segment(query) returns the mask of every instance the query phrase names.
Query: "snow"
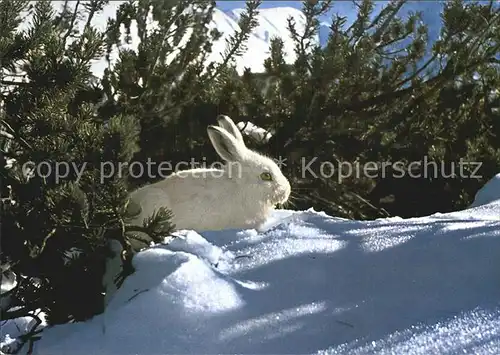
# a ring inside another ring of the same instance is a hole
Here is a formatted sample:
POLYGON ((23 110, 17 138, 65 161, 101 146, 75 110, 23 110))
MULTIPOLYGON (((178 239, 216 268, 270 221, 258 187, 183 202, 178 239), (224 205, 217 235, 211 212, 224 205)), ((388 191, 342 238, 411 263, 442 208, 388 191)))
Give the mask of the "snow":
MULTIPOLYGON (((136 270, 111 299, 106 312, 86 322, 55 326, 44 330, 40 341, 36 342, 34 354, 138 354, 199 353, 281 354, 296 353, 329 355, 334 354, 455 354, 459 353, 498 354, 500 347, 500 201, 497 175, 478 193, 478 197, 488 191, 489 199, 465 210, 407 219, 397 217, 360 221, 337 218, 311 209, 304 211, 276 210, 261 230, 230 230, 213 232, 178 231, 178 237, 167 244, 159 244, 138 253, 133 260, 136 270)), ((12 323, 0 340, 6 345, 12 337, 12 323)))
MULTIPOLYGON (((305 17, 300 9, 290 7, 261 8, 257 17, 259 24, 251 34, 246 44, 246 48, 241 56, 236 58, 235 62, 237 70, 241 75, 248 66, 253 72, 264 72, 264 60, 270 56, 270 39, 276 36, 282 38, 284 42, 285 62, 292 63, 295 59, 294 44, 287 28, 287 19, 290 15, 295 21, 299 34, 304 32, 305 17)), ((240 30, 238 23, 243 9, 236 9, 226 12, 216 8, 214 11, 212 20, 208 29, 215 27, 223 33, 222 37, 213 44, 212 53, 207 57, 206 64, 213 62, 221 63, 227 39, 236 32, 240 30)), ((125 29, 122 25, 122 45, 120 49, 115 47, 111 50, 109 69, 113 68, 119 57, 119 51, 124 49, 136 51, 140 42, 138 34, 136 21, 131 22, 130 43, 125 43, 125 29)), ((116 19, 116 12, 122 3, 127 1, 112 1, 104 6, 103 10, 95 15, 91 22, 99 31, 105 31, 108 19, 116 19)), ((92 61, 91 70, 97 77, 102 78, 104 71, 108 66, 107 61, 103 58, 92 61)), ((32 13, 25 12, 21 15, 26 19, 19 25, 19 30, 26 30, 31 25, 32 13)), ((51 1, 55 11, 60 12, 63 7, 64 2, 58 1, 51 1)), ((149 31, 156 27, 156 23, 152 19, 150 14, 147 26, 149 31)), ((184 36, 177 48, 181 48, 186 44, 191 32, 184 36)), ((81 20, 77 27, 81 31, 87 18, 81 20)), ((72 10, 77 2, 69 2, 68 7, 72 10)), ((175 57, 175 53, 166 58, 167 63, 175 57)), ((9 80, 22 80, 11 76, 6 71, 9 80)), ((316 36, 316 41, 318 44, 321 36, 316 36)), ((81 0, 80 6, 86 2, 81 0)))
MULTIPOLYGON (((251 353, 256 354, 306 353, 311 354, 407 354, 454 353, 498 354, 500 344, 500 173, 479 190, 472 205, 463 211, 406 219, 396 217, 366 221, 354 221, 330 216, 312 209, 305 211, 278 210, 269 219, 267 224, 258 230, 231 230, 216 232, 178 231, 179 237, 164 245, 156 245, 141 252, 133 259, 136 270, 110 300, 106 312, 89 321, 46 328, 41 334, 43 339, 35 343, 35 355, 77 354, 251 353)), ((263 60, 268 57, 269 40, 277 34, 284 39, 288 63, 293 59, 293 45, 286 29, 286 18, 291 15, 296 19, 300 32, 303 16, 299 9, 283 8, 260 9, 259 26, 250 37, 246 53, 236 61, 238 72, 249 66, 254 72, 263 71, 263 60)), ((216 9, 213 24, 225 34, 215 46, 209 61, 219 60, 225 46, 225 39, 236 30, 241 9, 225 13, 216 9)), ((34 326, 33 319, 27 317, 1 323, 0 345, 4 351, 15 345, 15 338, 34 326)), ((94 21, 103 31, 107 17, 112 19, 121 1, 113 1, 94 21)), ((100 61, 93 65, 94 74, 101 76, 107 63, 100 61)), ((136 49, 138 44, 133 23, 131 48, 136 49)), ((2 283, 2 294, 7 290, 6 284, 2 283)), ((246 134, 251 135, 257 131, 249 129, 246 134)))
POLYGON ((261 127, 260 127, 249 121, 245 122, 241 121, 236 124, 237 126, 244 135, 252 137, 255 140, 260 143, 267 143, 272 136, 272 133, 268 131, 261 127))
MULTIPOLYGON (((241 75, 247 67, 256 73, 264 72, 264 60, 270 56, 270 42, 273 37, 280 37, 284 44, 284 58, 287 63, 293 63, 296 57, 294 50, 295 46, 288 29, 288 17, 293 18, 299 34, 303 33, 306 19, 298 4, 276 2, 275 6, 268 5, 259 7, 257 17, 258 25, 251 34, 246 44, 246 48, 241 56, 235 59, 236 69, 241 75)), ((238 22, 244 10, 243 8, 233 8, 237 6, 244 6, 244 3, 230 2, 218 4, 214 12, 212 21, 209 28, 217 27, 224 35, 213 44, 213 51, 206 60, 206 64, 213 62, 221 62, 228 37, 239 30, 238 22)), ((325 45, 330 31, 331 16, 334 12, 346 17, 346 26, 350 25, 356 18, 356 5, 350 2, 341 2, 334 2, 332 9, 320 19, 319 30, 314 39, 313 44, 325 45)), ((436 39, 441 24, 439 14, 442 6, 438 3, 433 4, 410 2, 403 7, 401 15, 406 16, 410 10, 422 10, 426 20, 430 27, 432 42, 436 39)), ((91 22, 99 31, 105 31, 108 19, 115 19, 117 10, 124 1, 110 1, 104 8, 102 12, 96 14, 91 22)), ((111 63, 108 68, 112 69, 116 63, 121 49, 137 50, 140 40, 138 36, 136 22, 132 20, 131 27, 131 40, 128 44, 124 42, 120 49, 114 47, 110 56, 111 63)), ((92 61, 91 70, 97 77, 102 78, 104 71, 109 65, 104 58, 92 61)), ((24 12, 22 15, 25 20, 20 25, 19 29, 25 29, 29 27, 32 15, 24 12)), ((375 10, 374 17, 387 3, 386 1, 375 2, 375 10)), ((60 11, 65 3, 61 1, 51 1, 55 10, 60 11)), ((10 76, 8 72, 2 73, 7 79, 15 81, 28 80, 24 78, 10 76)), ((152 29, 156 26, 149 16, 148 29, 152 29)), ((189 33, 181 41, 179 47, 184 46, 188 39, 189 33)), ((86 19, 82 19, 77 27, 82 30, 86 19)), ((76 3, 70 1, 67 6, 72 10, 76 3)), ((125 31, 122 25, 122 40, 125 40, 125 31)), ((176 53, 166 58, 167 62, 171 61, 176 53)), ((81 5, 89 1, 80 1, 81 5)))
MULTIPOLYGON (((306 23, 306 17, 300 9, 286 6, 279 6, 274 8, 259 9, 259 13, 256 17, 258 24, 252 32, 251 38, 258 40, 264 44, 264 53, 261 53, 265 59, 270 55, 269 48, 271 43, 271 39, 275 37, 280 37, 283 41, 283 45, 284 56, 290 63, 296 58, 295 49, 295 45, 288 29, 288 19, 292 18, 296 28, 299 34, 303 34, 306 23)), ((237 22, 240 18, 245 9, 234 9, 223 14, 237 22)), ((320 37, 316 34, 314 44, 320 44, 320 37)), ((248 47, 252 49, 251 54, 255 55, 254 47, 248 47)), ((257 70, 263 71, 263 67, 257 70)), ((263 65, 263 60, 261 64, 263 65)))
MULTIPOLYGON (((264 60, 269 57, 269 47, 268 43, 260 38, 253 31, 245 45, 246 49, 240 57, 235 58, 236 68, 239 74, 243 74, 246 67, 250 68, 254 72, 264 72, 264 60)), ((224 34, 222 36, 218 41, 215 41, 212 48, 212 52, 207 59, 207 64, 211 62, 221 62, 226 48, 226 40, 237 31, 241 31, 238 23, 238 19, 234 19, 218 9, 215 9, 210 27, 215 27, 224 34)), ((290 61, 294 58, 287 58, 290 61)))
POLYGON ((474 207, 487 204, 500 199, 500 174, 497 174, 491 179, 477 192, 474 200, 470 207, 474 207))

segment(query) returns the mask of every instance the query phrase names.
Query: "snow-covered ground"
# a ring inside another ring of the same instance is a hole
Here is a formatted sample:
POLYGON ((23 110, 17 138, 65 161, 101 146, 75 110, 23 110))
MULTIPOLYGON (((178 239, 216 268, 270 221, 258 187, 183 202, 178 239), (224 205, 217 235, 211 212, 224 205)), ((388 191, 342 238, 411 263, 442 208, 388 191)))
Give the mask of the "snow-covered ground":
POLYGON ((499 173, 478 194, 479 199, 489 202, 461 211, 413 219, 390 218, 367 221, 355 221, 332 217, 316 211, 276 211, 264 232, 245 230, 200 233, 185 231, 168 245, 158 245, 138 254, 134 260, 137 271, 128 278, 112 299, 106 312, 87 322, 57 326, 42 332, 42 339, 36 343, 34 353, 46 355, 85 354, 145 354, 152 355, 172 353, 210 354, 219 353, 274 354, 500 354, 500 204, 499 173))

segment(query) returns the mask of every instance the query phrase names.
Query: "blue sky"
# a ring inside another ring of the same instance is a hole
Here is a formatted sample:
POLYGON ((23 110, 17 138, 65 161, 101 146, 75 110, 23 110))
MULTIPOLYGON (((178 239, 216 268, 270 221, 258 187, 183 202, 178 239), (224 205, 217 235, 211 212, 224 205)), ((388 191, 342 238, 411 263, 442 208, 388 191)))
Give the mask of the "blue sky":
MULTIPOLYGON (((432 12, 439 12, 444 1, 414 0, 403 6, 409 10, 420 10, 430 14, 432 12)), ((263 0, 259 8, 269 8, 286 6, 301 9, 302 7, 302 1, 279 1, 263 0)), ((344 0, 334 0, 333 11, 338 11, 345 15, 349 15, 355 12, 355 8, 352 1, 344 0)), ((245 1, 230 1, 224 0, 222 1, 217 1, 217 7, 224 11, 239 8, 245 8, 245 1)), ((375 1, 375 5, 377 10, 383 7, 389 1, 375 1)))
MULTIPOLYGON (((413 0, 404 5, 399 14, 399 15, 405 18, 409 11, 420 11, 423 13, 424 21, 428 26, 431 42, 435 40, 439 35, 441 24, 441 19, 440 15, 444 2, 431 0, 413 0)), ((321 20, 330 22, 331 16, 335 13, 347 17, 348 25, 354 21, 357 11, 353 1, 347 0, 338 0, 333 2, 333 6, 329 13, 321 20)), ((263 0, 259 8, 263 9, 268 8, 287 6, 302 9, 302 1, 277 1, 263 0)), ((237 8, 245 8, 245 1, 217 1, 217 6, 220 10, 225 11, 231 10, 237 8)), ((375 14, 383 8, 389 1, 375 1, 375 14)))
MULTIPOLYGON (((422 11, 424 14, 424 20, 430 27, 439 28, 441 20, 440 17, 440 13, 443 5, 443 1, 422 0, 416 0, 414 1, 409 1, 401 10, 400 15, 405 16, 408 11, 422 11)), ((324 20, 329 20, 332 14, 336 12, 343 16, 347 16, 350 23, 353 20, 357 12, 355 7, 352 1, 344 0, 334 1, 333 8, 324 20)), ((302 1, 277 1, 263 0, 259 8, 267 8, 288 6, 300 9, 302 8, 302 1)), ((245 7, 245 1, 217 1, 217 7, 223 11, 245 7)), ((388 1, 375 1, 375 12, 379 11, 386 5, 388 1)))
MULTIPOLYGON (((422 12, 424 22, 428 27, 430 43, 434 42, 439 36, 441 25, 441 14, 443 6, 447 1, 442 0, 409 0, 402 8, 399 13, 399 17, 406 18, 409 12, 422 12)), ((352 0, 334 0, 332 9, 322 20, 329 23, 332 15, 336 13, 342 16, 347 16, 347 26, 356 18, 357 10, 352 0)), ((265 8, 282 7, 286 6, 301 9, 302 7, 302 1, 279 1, 263 0, 259 8, 263 9, 265 8)), ((245 8, 245 1, 217 1, 217 8, 223 11, 227 11, 237 8, 245 8)), ((377 0, 375 3, 375 16, 389 1, 377 0)), ((488 1, 482 0, 473 2, 488 3, 488 1)), ((500 1, 496 3, 500 7, 500 1)))
MULTIPOLYGON (((260 8, 287 7, 291 7, 299 9, 303 8, 302 7, 302 1, 274 1, 264 0, 259 7, 260 8)), ((245 1, 217 1, 217 7, 222 10, 225 11, 237 8, 245 8, 245 1)), ((352 14, 354 9, 351 1, 337 1, 333 8, 338 8, 343 12, 347 14, 352 14)))
MULTIPOLYGON (((259 8, 270 8, 274 7, 287 6, 296 8, 300 9, 302 5, 302 1, 269 1, 265 0, 267 1, 263 1, 259 8)), ((236 8, 245 8, 245 1, 217 1, 217 7, 224 11, 229 10, 236 8)))

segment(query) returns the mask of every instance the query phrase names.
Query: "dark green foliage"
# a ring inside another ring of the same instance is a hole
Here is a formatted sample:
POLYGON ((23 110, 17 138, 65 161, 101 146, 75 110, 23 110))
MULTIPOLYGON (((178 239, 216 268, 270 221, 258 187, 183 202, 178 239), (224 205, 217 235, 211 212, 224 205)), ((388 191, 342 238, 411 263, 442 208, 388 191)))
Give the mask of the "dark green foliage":
MULTIPOLYGON (((128 225, 126 220, 132 210, 127 194, 139 183, 158 179, 154 170, 137 177, 127 163, 185 158, 186 137, 200 110, 189 110, 202 104, 219 77, 230 71, 233 59, 241 53, 255 23, 258 1, 248 4, 248 13, 242 15, 241 30, 228 40, 222 63, 203 64, 211 51, 212 42, 221 36, 217 30, 207 30, 214 8, 215 2, 170 1, 150 1, 128 2, 120 6, 115 20, 109 20, 105 33, 93 27, 92 20, 109 1, 75 2, 60 2, 61 11, 54 11, 50 1, 29 2, 1 0, 0 5, 0 63, 5 75, 1 77, 2 160, 2 266, 27 280, 15 289, 15 304, 22 308, 2 314, 3 319, 21 316, 39 308, 48 313, 49 323, 54 324, 87 319, 103 311, 113 292, 133 270, 131 262, 134 253, 152 242, 161 242, 174 228, 169 210, 162 208, 145 220, 142 226, 128 225), (117 48, 121 49, 113 71, 105 70, 103 79, 95 78, 90 71, 92 61, 106 58, 111 61, 111 51, 117 48), (122 47, 130 42, 132 19, 136 21, 140 43, 136 51, 122 47), (24 32, 16 32, 23 11, 30 11, 34 19, 24 32), (149 6, 158 27, 148 28, 149 6), (121 259, 120 275, 109 275, 116 267, 117 258, 121 259), (125 44, 119 33, 122 24, 126 29, 125 44), (175 52, 183 40, 185 45, 180 52, 175 52), (114 240, 121 246, 116 250, 114 240)), ((187 145, 194 149, 197 140, 191 139, 187 145)))
POLYGON ((118 12, 117 21, 110 21, 108 32, 108 49, 124 44, 114 34, 122 23, 127 29, 132 19, 138 20, 138 32, 141 42, 136 51, 124 50, 112 71, 106 71, 103 81, 106 92, 114 111, 134 115, 141 118, 140 146, 141 150, 133 159, 146 165, 150 160, 152 169, 150 174, 133 174, 137 184, 153 181, 173 171, 161 172, 157 170, 161 161, 168 160, 174 165, 180 161, 189 161, 194 151, 201 149, 195 141, 201 138, 205 147, 205 127, 214 117, 214 112, 207 112, 206 103, 211 94, 210 90, 229 69, 234 57, 241 55, 251 30, 256 26, 255 18, 259 1, 249 2, 240 22, 241 29, 228 39, 221 63, 211 62, 207 64, 207 58, 211 54, 213 41, 222 37, 217 29, 207 30, 215 7, 215 2, 211 1, 202 2, 178 1, 173 4, 163 1, 140 1, 135 5, 123 4, 118 12), (152 4, 154 9, 152 19, 158 22, 154 29, 146 31, 147 9, 152 4), (176 50, 182 41, 186 43, 183 50, 177 53, 176 50), (190 7, 199 11, 186 11, 190 7), (191 35, 186 34, 187 29, 192 30, 191 35), (119 95, 118 99, 114 100, 115 95, 119 95), (165 33, 174 33, 166 36, 165 33))
POLYGON ((317 32, 318 18, 329 6, 329 2, 304 2, 305 32, 298 32, 292 19, 288 27, 295 44, 296 60, 291 64, 285 63, 282 40, 276 38, 271 41, 270 56, 265 64, 266 73, 226 76, 220 92, 227 95, 213 95, 235 119, 249 120, 275 133, 268 144, 260 146, 261 151, 276 157, 285 156, 287 174, 293 182, 295 206, 301 208, 313 207, 338 216, 361 219, 397 215, 406 217, 454 210, 470 203, 477 189, 497 172, 500 161, 497 125, 499 110, 499 55, 500 16, 499 7, 492 4, 451 1, 444 8, 441 38, 431 47, 428 42, 426 26, 417 12, 404 19, 398 17, 398 12, 405 1, 392 1, 376 16, 372 16, 373 3, 367 0, 357 2, 359 11, 356 20, 347 28, 346 19, 334 14, 328 43, 323 47, 312 44, 311 37, 317 32), (431 170, 416 166, 417 162, 424 164, 426 160, 438 165, 436 174, 431 170), (320 176, 321 163, 328 163, 324 172, 329 175, 331 165, 336 169, 331 176, 320 176), (404 178, 390 166, 399 162, 406 172, 404 178), (303 168, 312 160, 315 177, 303 168), (460 160, 469 162, 460 176, 460 160), (480 80, 473 79, 474 72, 480 76, 480 80), (457 176, 449 177, 452 169, 457 176))
MULTIPOLYGON (((99 98, 90 69, 91 60, 103 58, 105 46, 105 36, 87 22, 77 30, 76 14, 90 19, 105 4, 99 1, 85 8, 76 6, 76 11, 57 17, 49 2, 36 2, 32 10, 34 24, 20 35, 14 35, 16 21, 22 10, 29 10, 27 3, 0 1, 0 13, 9 24, 0 35, 0 52, 2 68, 10 71, 15 79, 22 70, 26 73, 24 82, 11 82, 7 76, 2 77, 1 117, 3 128, 10 138, 1 146, 6 159, 16 159, 12 167, 2 165, 2 261, 12 261, 11 271, 26 276, 27 284, 17 290, 16 299, 24 308, 13 313, 3 313, 2 318, 10 318, 40 308, 48 313, 50 323, 60 323, 72 320, 84 320, 103 310, 103 281, 105 260, 109 256, 108 241, 113 239, 120 242, 124 251, 124 262, 129 264, 132 253, 124 222, 128 193, 127 170, 117 171, 105 180, 102 174, 102 164, 109 163, 128 162, 139 149, 140 121, 131 113, 117 113, 104 119, 99 113, 99 98), (21 58, 24 63, 22 69, 14 66, 21 58), (13 47, 21 48, 16 52, 13 47)), ((153 222, 148 231, 156 241, 160 232, 169 233, 168 215, 163 214, 153 222)))

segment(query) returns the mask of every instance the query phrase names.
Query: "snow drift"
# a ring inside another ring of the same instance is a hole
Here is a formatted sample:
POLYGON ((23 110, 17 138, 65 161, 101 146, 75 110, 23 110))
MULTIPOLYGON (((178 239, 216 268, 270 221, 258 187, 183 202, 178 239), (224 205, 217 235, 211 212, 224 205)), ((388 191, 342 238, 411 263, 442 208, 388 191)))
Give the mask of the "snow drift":
POLYGON ((481 190, 492 202, 456 212, 409 219, 390 218, 367 221, 355 221, 332 217, 317 211, 276 211, 264 232, 249 230, 199 233, 181 230, 179 238, 166 245, 158 245, 138 254, 133 261, 138 271, 128 278, 112 299, 106 312, 85 323, 68 324, 45 329, 35 347, 35 354, 131 354, 210 353, 280 354, 291 353, 326 354, 362 354, 497 353, 500 349, 500 191, 491 182, 481 190))

